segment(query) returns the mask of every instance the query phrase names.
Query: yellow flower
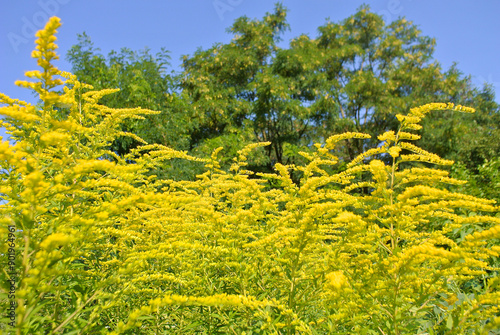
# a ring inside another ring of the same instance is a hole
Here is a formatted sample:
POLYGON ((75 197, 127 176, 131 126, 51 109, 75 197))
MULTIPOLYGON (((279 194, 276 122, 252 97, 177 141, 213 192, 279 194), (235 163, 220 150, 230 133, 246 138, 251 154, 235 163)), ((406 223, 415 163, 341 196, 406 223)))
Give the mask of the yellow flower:
POLYGON ((343 271, 335 271, 327 274, 326 277, 327 281, 326 285, 327 287, 336 291, 340 290, 344 287, 345 287, 347 283, 347 279, 345 275, 344 276, 343 271))
POLYGON ((388 150, 390 155, 394 158, 398 157, 401 150, 401 147, 397 146, 392 146, 394 147, 389 148, 389 150, 388 150))
POLYGON ((45 249, 47 250, 52 248, 66 245, 69 243, 74 241, 74 237, 59 233, 55 233, 50 235, 44 240, 44 241, 40 243, 40 248, 45 249))
POLYGON ((394 131, 388 131, 383 134, 378 136, 378 139, 381 141, 390 141, 394 142, 396 139, 396 137, 394 131))
POLYGON ((71 136, 68 134, 55 131, 43 134, 40 138, 41 141, 48 145, 58 145, 60 146, 65 144, 70 140, 71 136))

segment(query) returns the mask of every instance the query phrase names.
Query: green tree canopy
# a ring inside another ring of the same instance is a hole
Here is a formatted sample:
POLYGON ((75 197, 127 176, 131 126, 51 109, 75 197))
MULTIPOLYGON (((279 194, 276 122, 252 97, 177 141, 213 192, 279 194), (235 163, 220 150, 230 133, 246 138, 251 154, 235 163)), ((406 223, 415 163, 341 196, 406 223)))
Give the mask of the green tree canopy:
MULTIPOLYGON (((367 6, 360 7, 355 14, 338 23, 329 21, 318 27, 317 36, 300 35, 286 44, 281 40, 288 28, 286 8, 279 4, 261 19, 238 18, 227 31, 234 36, 229 43, 219 43, 183 57, 182 70, 174 76, 166 74, 167 55, 164 50, 155 56, 146 51, 139 53, 126 49, 103 56, 92 45, 86 35, 81 36, 80 43, 72 48, 68 56, 79 78, 101 89, 104 82, 123 90, 103 102, 113 107, 133 104, 163 112, 157 116, 149 116, 145 125, 129 121, 125 128, 152 143, 160 143, 201 156, 211 153, 213 149, 223 146, 222 167, 228 168, 231 162, 226 157, 233 157, 245 144, 268 140, 272 144, 251 155, 248 162, 250 170, 270 172, 275 163, 294 164, 305 162, 299 152, 311 150, 312 143, 321 142, 333 134, 349 131, 365 132, 372 135, 389 130, 397 130, 396 114, 406 114, 410 108, 430 102, 451 102, 476 108, 479 112, 470 116, 433 115, 425 122, 426 133, 419 145, 446 158, 462 161, 468 170, 496 156, 500 147, 498 132, 499 107, 490 88, 478 89, 454 66, 445 71, 433 57, 435 40, 422 34, 416 25, 403 18, 387 23, 367 6)), ((335 153, 345 161, 351 160, 366 149, 377 144, 376 137, 371 141, 350 140, 335 153)), ((117 152, 127 152, 135 144, 129 139, 117 143, 117 152)), ((192 168, 191 177, 197 172, 192 168)))
MULTIPOLYGON (((123 130, 134 133, 150 143, 157 143, 173 147, 177 149, 187 149, 189 145, 189 120, 180 112, 178 95, 174 91, 174 78, 167 72, 170 57, 168 51, 162 47, 160 52, 153 54, 147 48, 141 51, 133 51, 127 48, 123 48, 118 52, 113 50, 106 56, 102 55, 99 48, 95 48, 89 36, 84 33, 78 36, 79 43, 68 50, 67 59, 72 65, 74 73, 83 81, 93 85, 95 89, 102 89, 106 87, 115 87, 121 89, 117 93, 103 98, 102 103, 110 108, 140 106, 151 110, 162 111, 157 115, 146 116, 146 122, 129 121, 123 126, 123 130)), ((138 142, 130 138, 126 137, 115 141, 113 149, 120 154, 128 153, 132 147, 136 147, 138 142)))
MULTIPOLYGON (((246 17, 238 18, 229 30, 234 36, 229 44, 217 44, 206 50, 199 50, 193 55, 184 58, 181 80, 184 96, 190 100, 199 124, 192 140, 197 145, 202 145, 236 132, 250 137, 250 141, 269 141, 273 144, 266 151, 268 170, 273 162, 294 163, 299 159, 297 152, 336 133, 347 131, 360 131, 372 134, 397 127, 396 113, 406 113, 412 107, 433 101, 452 101, 486 108, 485 115, 489 115, 497 108, 492 96, 472 89, 466 78, 454 67, 445 72, 433 57, 435 40, 422 35, 420 30, 412 23, 403 18, 387 24, 366 6, 360 8, 358 12, 339 23, 327 22, 318 28, 318 36, 314 38, 304 35, 294 38, 286 49, 279 44, 280 38, 287 28, 286 9, 278 4, 273 13, 267 13, 262 20, 251 20, 246 17)), ((345 159, 352 159, 364 150, 362 141, 351 141, 343 149, 345 159)), ((442 129, 439 142, 449 142, 451 135, 442 129)), ((462 121, 466 123, 475 122, 477 115, 462 121)))

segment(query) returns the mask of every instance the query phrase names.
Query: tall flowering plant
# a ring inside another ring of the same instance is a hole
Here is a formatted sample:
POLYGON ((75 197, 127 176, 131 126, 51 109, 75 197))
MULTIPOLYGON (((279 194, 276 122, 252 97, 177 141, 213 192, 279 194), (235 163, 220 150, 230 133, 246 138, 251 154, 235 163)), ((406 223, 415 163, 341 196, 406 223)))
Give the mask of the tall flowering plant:
POLYGON ((500 222, 494 202, 454 192, 453 186, 464 184, 434 166, 453 164, 412 144, 423 117, 432 110, 474 112, 469 108, 447 104, 431 104, 412 109, 407 115, 397 115, 401 128, 379 135, 380 145, 361 154, 338 173, 336 151, 341 141, 369 139, 368 134, 348 133, 332 136, 309 152, 300 153, 309 163, 304 166, 275 165, 276 173, 255 175, 246 169, 249 152, 268 143, 255 143, 239 150, 229 171, 221 169, 218 148, 204 160, 157 144, 148 144, 133 134, 120 131, 120 123, 127 118, 141 119, 145 114, 159 113, 138 108, 112 109, 98 103, 103 96, 117 92, 113 88, 99 91, 54 67, 58 18, 52 18, 38 34, 37 46, 33 54, 41 70, 25 73, 34 80, 16 83, 37 93, 42 103, 35 106, 0 94, 2 123, 16 143, 0 142, 1 180, 0 255, 4 270, 0 275, 0 298, 8 313, 2 316, 0 332, 22 334, 299 334, 488 334, 500 328, 498 278, 500 222), (177 181, 158 178, 154 173, 172 158, 194 161, 206 168, 194 181, 177 181), (115 138, 128 135, 145 144, 122 157, 109 149, 115 138), (302 176, 298 184, 292 180, 291 174, 302 176))

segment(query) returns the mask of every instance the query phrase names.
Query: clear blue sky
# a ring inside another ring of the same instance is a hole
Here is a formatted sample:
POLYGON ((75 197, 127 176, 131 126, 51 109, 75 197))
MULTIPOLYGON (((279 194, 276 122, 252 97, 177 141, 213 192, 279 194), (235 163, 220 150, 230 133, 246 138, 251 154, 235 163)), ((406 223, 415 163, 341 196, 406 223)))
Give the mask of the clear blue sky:
MULTIPOLYGON (((53 15, 60 16, 63 24, 57 36, 61 60, 56 64, 61 70, 70 71, 70 66, 64 59, 68 49, 77 42, 77 34, 85 31, 104 54, 125 47, 136 50, 148 47, 153 52, 159 51, 162 46, 171 51, 172 61, 172 70, 178 70, 180 56, 193 53, 198 47, 206 48, 217 42, 228 42, 232 37, 225 31, 236 18, 245 15, 251 18, 262 18, 265 13, 273 10, 275 0, 150 0, 144 1, 134 0, 28 0, 8 1, 0 2, 0 91, 14 98, 35 102, 28 90, 15 87, 14 80, 23 79, 24 71, 36 69, 36 62, 29 57, 35 41, 34 32, 44 26, 46 18, 53 15)), ((500 0, 385 0, 369 1, 347 0, 283 0, 283 5, 289 9, 288 20, 292 30, 284 38, 285 47, 291 38, 304 33, 315 38, 319 26, 324 24, 326 19, 337 22, 356 12, 357 8, 364 3, 368 4, 374 12, 383 15, 387 22, 403 16, 417 24, 424 34, 436 38, 437 44, 434 56, 446 70, 455 62, 463 73, 472 76, 473 83, 481 87, 484 82, 492 83, 496 91, 496 101, 500 101, 500 0)), ((0 128, 0 137, 5 133, 0 128)))

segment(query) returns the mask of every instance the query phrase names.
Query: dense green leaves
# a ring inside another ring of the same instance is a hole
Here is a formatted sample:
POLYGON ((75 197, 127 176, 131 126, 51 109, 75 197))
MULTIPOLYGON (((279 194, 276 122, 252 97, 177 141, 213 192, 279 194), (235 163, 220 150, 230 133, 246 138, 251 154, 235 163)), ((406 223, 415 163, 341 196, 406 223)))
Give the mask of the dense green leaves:
MULTIPOLYGON (((105 87, 115 87, 121 90, 117 93, 103 98, 101 103, 111 108, 139 106, 152 110, 161 111, 158 115, 148 116, 145 122, 132 121, 125 123, 123 131, 132 131, 148 142, 166 145, 179 149, 187 149, 189 145, 189 138, 187 134, 191 126, 189 120, 183 113, 181 103, 174 89, 173 77, 167 73, 169 56, 167 51, 163 49, 153 56, 148 49, 139 52, 124 48, 119 52, 113 51, 106 57, 99 53, 99 49, 94 48, 89 36, 84 33, 79 36, 79 44, 72 47, 68 53, 67 58, 72 64, 74 73, 83 81, 93 85, 95 89, 101 89, 105 87)), ((113 149, 120 154, 128 153, 130 149, 136 147, 138 143, 129 138, 123 138, 115 142, 113 149)))
MULTIPOLYGON (((424 136, 419 145, 446 158, 460 161, 473 176, 478 173, 477 167, 497 156, 500 150, 499 131, 499 107, 490 88, 478 89, 472 86, 469 77, 464 77, 455 66, 445 71, 433 57, 435 40, 422 34, 417 26, 403 18, 387 23, 365 5, 353 15, 340 22, 327 22, 318 27, 317 36, 300 35, 287 43, 281 39, 288 28, 286 8, 277 3, 273 12, 267 13, 262 19, 238 18, 227 31, 234 36, 229 43, 217 44, 184 57, 181 71, 174 75, 166 75, 167 55, 164 50, 153 57, 147 50, 140 53, 124 49, 120 53, 112 52, 107 58, 99 54, 86 35, 82 35, 79 44, 73 47, 68 56, 79 78, 99 88, 105 83, 123 90, 102 102, 112 107, 136 105, 163 112, 156 116, 148 116, 146 123, 131 121, 124 128, 142 137, 149 143, 160 143, 201 157, 219 146, 224 147, 221 157, 222 168, 228 169, 231 162, 223 157, 231 157, 246 144, 267 140, 272 144, 249 157, 249 168, 254 171, 271 172, 275 163, 298 164, 305 162, 299 151, 310 151, 312 143, 323 141, 333 134, 349 131, 359 131, 374 135, 387 130, 397 130, 396 113, 405 114, 409 108, 435 101, 452 102, 473 107, 479 112, 472 115, 432 114, 424 123, 424 136)), ((364 142, 353 139, 336 149, 343 160, 348 161, 377 144, 375 140, 364 142)), ((197 165, 184 165, 181 174, 173 174, 180 179, 192 179, 201 171, 197 165)), ((127 138, 115 142, 114 149, 121 154, 127 152, 138 144, 127 138)))
MULTIPOLYGON (((182 90, 196 105, 201 124, 213 132, 203 134, 207 137, 216 136, 230 127, 242 128, 250 126, 254 132, 254 140, 272 142, 266 154, 270 162, 293 163, 297 158, 283 154, 284 143, 304 147, 340 131, 363 131, 373 133, 395 127, 395 114, 404 112, 410 107, 439 98, 446 99, 452 95, 448 75, 443 74, 438 64, 431 62, 434 42, 431 38, 420 36, 418 29, 404 19, 385 25, 381 17, 363 7, 354 15, 339 23, 328 22, 318 28, 319 34, 315 39, 302 35, 292 40, 288 48, 281 48, 277 42, 286 25, 284 9, 278 5, 273 13, 269 13, 261 20, 238 19, 230 30, 235 35, 231 43, 196 52, 192 57, 184 58, 182 90), (242 123, 242 119, 250 122, 242 123)), ((352 159, 364 150, 360 142, 349 142, 345 149, 346 158, 352 159)))

